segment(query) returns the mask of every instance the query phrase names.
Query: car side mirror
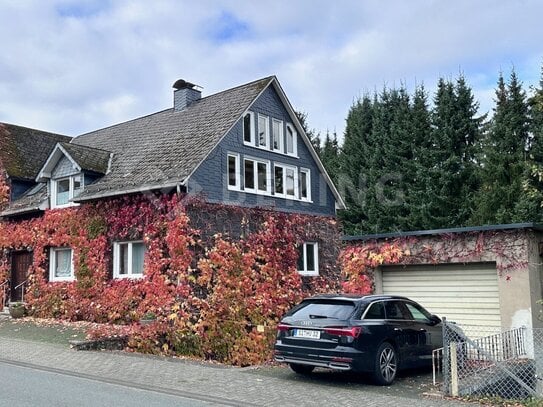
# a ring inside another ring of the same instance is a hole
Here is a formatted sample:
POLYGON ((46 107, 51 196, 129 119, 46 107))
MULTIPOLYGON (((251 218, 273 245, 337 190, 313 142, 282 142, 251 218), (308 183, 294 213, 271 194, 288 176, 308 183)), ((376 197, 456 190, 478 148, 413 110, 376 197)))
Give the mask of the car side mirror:
POLYGON ((430 323, 432 326, 435 325, 439 324, 441 321, 441 319, 436 315, 431 315, 430 318, 430 323))

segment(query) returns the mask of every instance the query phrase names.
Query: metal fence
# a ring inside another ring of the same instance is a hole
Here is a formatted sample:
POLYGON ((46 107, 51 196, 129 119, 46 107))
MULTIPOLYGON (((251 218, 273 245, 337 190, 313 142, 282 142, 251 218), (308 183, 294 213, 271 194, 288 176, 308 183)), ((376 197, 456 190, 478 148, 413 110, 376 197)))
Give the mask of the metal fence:
POLYGON ((488 327, 461 325, 444 321, 443 326, 443 389, 445 394, 453 396, 485 396, 500 397, 506 399, 524 399, 532 397, 543 398, 543 329, 535 329, 523 327, 506 331, 501 331, 493 327, 488 327))

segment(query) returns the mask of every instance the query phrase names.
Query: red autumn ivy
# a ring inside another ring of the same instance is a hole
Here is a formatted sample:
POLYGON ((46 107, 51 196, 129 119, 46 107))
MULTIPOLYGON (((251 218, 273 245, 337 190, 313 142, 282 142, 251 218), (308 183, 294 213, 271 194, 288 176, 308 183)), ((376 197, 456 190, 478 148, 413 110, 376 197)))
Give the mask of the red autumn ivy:
MULTIPOLYGON (((121 330, 129 335, 128 346, 140 352, 195 355, 241 365, 262 362, 270 357, 276 323, 284 312, 304 296, 316 292, 338 288, 337 274, 332 272, 305 283, 296 271, 297 251, 295 245, 304 241, 319 239, 317 229, 325 225, 339 237, 334 219, 236 208, 192 202, 180 202, 183 197, 162 195, 157 197, 131 196, 66 209, 46 211, 43 216, 26 220, 0 222, 0 280, 8 278, 10 268, 9 255, 10 251, 33 250, 33 263, 29 272, 25 299, 32 314, 38 317, 78 320, 125 325, 121 330), (111 279, 113 241, 143 240, 146 246, 145 277, 137 280, 111 279), (257 219, 240 238, 220 234, 208 240, 204 231, 195 229, 184 206, 190 204, 193 215, 218 211, 223 219, 235 215, 234 211, 244 211, 242 218, 257 219), (48 256, 50 247, 72 247, 76 280, 72 282, 49 282, 48 256), (157 321, 149 326, 140 326, 138 321, 147 311, 157 315, 157 321)), ((109 329, 90 332, 93 338, 119 329, 108 324, 109 329)))

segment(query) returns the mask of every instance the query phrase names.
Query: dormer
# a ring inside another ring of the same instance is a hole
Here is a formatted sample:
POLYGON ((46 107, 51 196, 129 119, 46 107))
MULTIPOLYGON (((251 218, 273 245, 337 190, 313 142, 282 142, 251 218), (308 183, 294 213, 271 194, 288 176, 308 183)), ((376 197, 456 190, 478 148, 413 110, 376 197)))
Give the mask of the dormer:
POLYGON ((36 179, 37 182, 48 184, 48 192, 50 204, 50 208, 62 208, 77 205, 73 200, 82 192, 85 186, 92 183, 107 173, 112 156, 110 152, 98 149, 70 143, 57 143, 55 147, 40 171, 36 179))

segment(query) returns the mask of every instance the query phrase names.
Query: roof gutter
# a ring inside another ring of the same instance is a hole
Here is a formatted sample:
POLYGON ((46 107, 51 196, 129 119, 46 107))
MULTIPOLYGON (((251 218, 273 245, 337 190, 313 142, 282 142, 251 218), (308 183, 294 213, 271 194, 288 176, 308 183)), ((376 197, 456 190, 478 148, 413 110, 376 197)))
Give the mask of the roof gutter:
POLYGON ((137 193, 150 192, 150 191, 168 188, 174 188, 180 193, 180 186, 185 185, 185 178, 183 180, 165 184, 161 184, 149 185, 130 189, 118 190, 106 191, 88 195, 86 196, 79 196, 71 201, 78 203, 86 202, 94 200, 118 196, 128 194, 133 194, 137 193))
POLYGON ((11 216, 18 215, 43 211, 45 209, 43 209, 39 207, 24 207, 26 208, 14 209, 7 209, 0 213, 0 217, 7 217, 11 216))

